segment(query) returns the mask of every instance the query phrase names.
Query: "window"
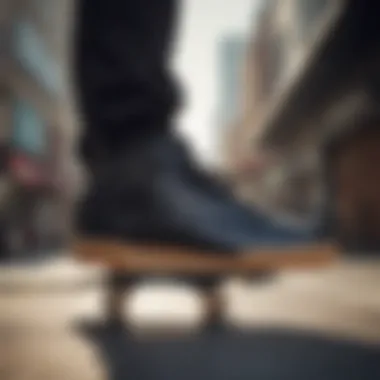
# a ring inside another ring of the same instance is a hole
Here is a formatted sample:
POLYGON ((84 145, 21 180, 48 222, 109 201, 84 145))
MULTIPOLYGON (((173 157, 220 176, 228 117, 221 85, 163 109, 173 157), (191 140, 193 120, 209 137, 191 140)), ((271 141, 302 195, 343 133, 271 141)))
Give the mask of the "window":
MULTIPOLYGON (((0 93, 0 140, 0 145, 2 145, 4 141, 7 141, 9 137, 9 129, 11 117, 10 103, 9 101, 8 94, 4 88, 4 93, 2 94, 0 93)), ((0 87, 0 92, 2 91, 0 87)))
POLYGON ((16 58, 24 68, 36 80, 48 91, 55 94, 59 93, 62 88, 62 79, 60 75, 59 65, 50 57, 42 40, 31 23, 20 21, 15 24, 13 37, 14 39, 14 54, 16 58))
POLYGON ((300 34, 306 39, 311 35, 310 30, 312 30, 316 23, 326 11, 328 7, 334 0, 298 0, 297 5, 300 28, 300 34))
POLYGON ((69 1, 55 0, 28 0, 29 7, 24 7, 26 18, 32 21, 41 34, 42 34, 49 45, 54 48, 55 44, 60 40, 62 32, 62 26, 66 21, 67 17, 66 13, 69 1))
POLYGON ((228 124, 236 118, 240 101, 239 96, 240 98, 240 77, 246 46, 244 38, 241 36, 228 36, 220 42, 221 53, 220 62, 221 86, 220 90, 221 98, 221 118, 223 122, 228 124))
POLYGON ((19 100, 14 104, 13 113, 12 144, 17 150, 31 154, 40 156, 45 154, 47 147, 47 139, 44 121, 39 116, 37 112, 33 107, 33 106, 24 101, 19 100))
POLYGON ((262 63, 263 81, 263 89, 262 87, 264 97, 271 96, 276 89, 277 86, 281 80, 284 72, 286 60, 285 53, 285 47, 283 43, 283 39, 276 35, 274 35, 267 39, 266 45, 264 49, 265 53, 264 59, 262 63))

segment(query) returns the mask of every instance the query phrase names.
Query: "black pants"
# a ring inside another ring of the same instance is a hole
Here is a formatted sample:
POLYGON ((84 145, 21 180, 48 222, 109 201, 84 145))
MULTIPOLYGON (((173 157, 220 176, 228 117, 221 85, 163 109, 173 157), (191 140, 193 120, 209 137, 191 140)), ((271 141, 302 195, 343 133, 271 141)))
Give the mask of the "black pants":
POLYGON ((75 70, 78 98, 84 126, 84 132, 81 143, 81 148, 84 161, 91 165, 103 160, 105 156, 124 149, 136 139, 168 128, 172 114, 178 103, 177 90, 168 68, 171 55, 171 43, 178 2, 174 0, 79 0, 77 26, 74 44, 75 48, 75 70))

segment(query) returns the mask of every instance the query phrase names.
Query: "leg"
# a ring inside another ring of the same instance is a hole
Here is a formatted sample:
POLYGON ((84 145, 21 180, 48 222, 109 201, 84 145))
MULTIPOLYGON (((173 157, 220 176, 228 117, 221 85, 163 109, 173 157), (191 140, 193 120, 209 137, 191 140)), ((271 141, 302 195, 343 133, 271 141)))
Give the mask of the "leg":
MULTIPOLYGON (((202 290, 206 303, 206 316, 205 331, 221 331, 224 327, 223 317, 225 312, 225 301, 220 291, 219 287, 221 278, 204 277, 198 279, 195 284, 202 290)), ((275 275, 275 272, 261 271, 244 277, 248 281, 258 284, 272 280, 275 275)))
POLYGON ((91 172, 95 165, 104 161, 108 155, 118 153, 137 138, 143 138, 152 133, 160 132, 168 127, 168 120, 177 103, 177 90, 168 71, 172 30, 176 13, 177 0, 79 0, 77 30, 75 42, 75 71, 78 94, 84 117, 84 134, 81 143, 83 156, 91 172))
POLYGON ((216 277, 200 277, 194 282, 197 287, 201 290, 205 299, 206 313, 204 329, 207 331, 217 331, 223 328, 224 299, 220 293, 219 289, 220 279, 216 277))
POLYGON ((124 318, 123 310, 126 299, 131 286, 135 283, 135 280, 128 276, 123 273, 118 272, 111 270, 108 278, 106 298, 106 323, 111 326, 120 326, 124 325, 124 318))
MULTIPOLYGON (((252 269, 276 269, 286 266, 312 265, 328 262, 335 257, 335 250, 329 246, 327 252, 321 250, 314 240, 314 234, 293 230, 274 222, 260 211, 243 207, 222 184, 197 167, 181 142, 168 132, 171 125, 170 119, 177 102, 176 92, 169 73, 169 45, 176 0, 81 0, 80 5, 76 48, 77 80, 85 120, 85 132, 83 140, 83 154, 92 180, 77 209, 76 228, 78 232, 76 252, 88 257, 92 254, 103 255, 105 263, 110 257, 131 269, 132 262, 126 263, 123 258, 151 254, 156 260, 133 261, 136 270, 155 271, 159 265, 161 270, 187 271, 195 261, 205 274, 204 266, 226 269, 226 261, 231 260, 231 268, 240 263, 234 259, 241 254, 253 253, 252 269), (289 247, 285 250, 278 248, 280 242, 289 247)), ((212 269, 209 273, 219 271, 212 269)))
POLYGON ((125 291, 126 291, 125 287, 124 278, 123 274, 111 270, 108 276, 107 288, 106 292, 106 322, 112 325, 122 325, 124 317, 123 316, 123 308, 125 291))
POLYGON ((80 331, 90 335, 102 331, 104 327, 118 330, 123 329, 124 331, 127 326, 126 316, 124 313, 124 306, 128 300, 131 288, 135 285, 138 280, 137 276, 131 276, 125 273, 114 270, 109 271, 105 285, 105 300, 104 304, 105 312, 104 319, 100 320, 88 320, 80 321, 78 325, 80 331))

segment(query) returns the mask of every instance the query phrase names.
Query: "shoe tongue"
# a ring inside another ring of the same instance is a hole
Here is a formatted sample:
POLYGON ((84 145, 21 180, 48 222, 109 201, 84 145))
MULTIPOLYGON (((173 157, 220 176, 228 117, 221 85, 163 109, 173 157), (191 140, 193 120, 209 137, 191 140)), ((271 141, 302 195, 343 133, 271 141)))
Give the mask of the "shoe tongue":
POLYGON ((144 145, 144 149, 152 156, 154 160, 160 161, 173 166, 181 168, 191 164, 192 160, 191 155, 186 146, 180 139, 174 136, 164 134, 150 139, 144 145))
POLYGON ((182 172, 184 174, 196 185, 206 191, 211 195, 216 196, 230 197, 231 193, 227 186, 198 164, 187 145, 182 141, 178 139, 173 139, 171 148, 176 157, 178 166, 182 172))
POLYGON ((216 196, 230 197, 231 193, 227 186, 220 182, 205 170, 199 167, 185 142, 178 137, 170 134, 160 134, 147 139, 140 147, 136 147, 136 153, 141 155, 145 151, 152 161, 153 164, 161 162, 165 167, 174 169, 179 175, 184 177, 195 185, 207 192, 211 195, 216 196))

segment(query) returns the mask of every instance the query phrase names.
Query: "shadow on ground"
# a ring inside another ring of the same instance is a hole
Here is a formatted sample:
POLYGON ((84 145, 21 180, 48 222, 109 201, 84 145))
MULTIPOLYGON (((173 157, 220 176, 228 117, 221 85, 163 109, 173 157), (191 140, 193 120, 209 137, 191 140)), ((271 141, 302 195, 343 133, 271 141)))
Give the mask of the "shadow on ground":
POLYGON ((249 334, 226 332, 192 335, 168 339, 160 338, 137 340, 119 329, 110 330, 98 328, 86 333, 86 337, 97 346, 108 370, 110 380, 134 379, 139 380, 253 380, 380 380, 380 346, 367 346, 350 342, 336 341, 313 335, 274 330, 266 331, 258 330, 249 334))

